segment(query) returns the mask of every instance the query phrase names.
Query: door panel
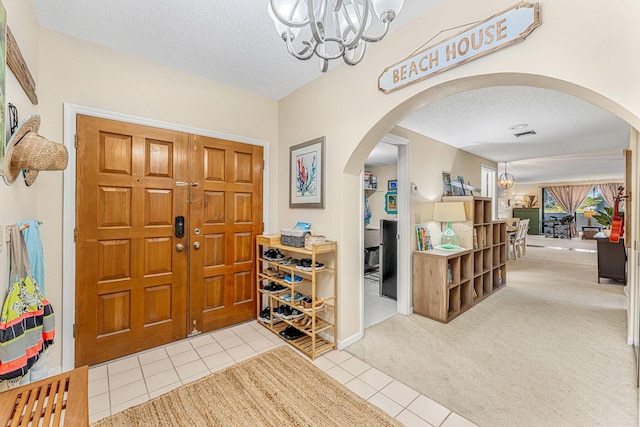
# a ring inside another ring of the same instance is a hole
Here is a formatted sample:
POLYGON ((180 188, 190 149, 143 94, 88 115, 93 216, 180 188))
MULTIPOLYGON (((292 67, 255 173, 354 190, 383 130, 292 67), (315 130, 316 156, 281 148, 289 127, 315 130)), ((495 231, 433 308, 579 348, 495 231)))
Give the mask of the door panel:
POLYGON ((191 249, 190 262, 190 323, 203 333, 253 318, 255 314, 254 257, 255 237, 262 232, 262 184, 263 154, 262 147, 217 139, 197 136, 193 143, 191 169, 192 181, 199 185, 192 187, 192 202, 190 206, 190 218, 192 226, 190 230, 191 249), (199 250, 194 248, 195 241, 200 244, 199 250), (199 234, 194 233, 197 227, 199 234))
POLYGON ((176 186, 176 181, 187 181, 188 135, 175 132, 78 115, 77 125, 76 274, 76 366, 99 363, 186 337, 187 252, 176 252, 176 243, 186 244, 186 238, 174 238, 173 217, 188 214, 188 188, 176 186))

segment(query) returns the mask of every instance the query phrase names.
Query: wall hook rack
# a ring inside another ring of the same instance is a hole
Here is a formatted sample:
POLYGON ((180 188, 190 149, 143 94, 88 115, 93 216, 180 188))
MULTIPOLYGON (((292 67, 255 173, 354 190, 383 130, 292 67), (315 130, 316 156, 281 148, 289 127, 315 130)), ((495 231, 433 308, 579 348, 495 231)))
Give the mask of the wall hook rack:
MULTIPOLYGON (((14 224, 11 224, 6 226, 6 241, 8 244, 11 240, 11 231, 16 227, 18 227, 21 232, 23 230, 30 227, 28 224, 23 224, 19 226, 18 226, 14 224)), ((43 224, 43 222, 39 220, 38 219, 38 224, 43 224)))

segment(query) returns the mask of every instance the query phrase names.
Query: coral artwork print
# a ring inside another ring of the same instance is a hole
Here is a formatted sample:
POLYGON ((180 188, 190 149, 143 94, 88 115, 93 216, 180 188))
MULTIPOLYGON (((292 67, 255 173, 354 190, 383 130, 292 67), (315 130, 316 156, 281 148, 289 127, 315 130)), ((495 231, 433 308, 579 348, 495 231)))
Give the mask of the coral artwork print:
POLYGON ((296 156, 296 196, 300 197, 311 196, 316 196, 318 191, 317 184, 317 152, 306 153, 296 156))
POLYGON ((313 140, 309 141, 290 147, 290 169, 289 204, 290 208, 324 208, 324 136, 313 140))

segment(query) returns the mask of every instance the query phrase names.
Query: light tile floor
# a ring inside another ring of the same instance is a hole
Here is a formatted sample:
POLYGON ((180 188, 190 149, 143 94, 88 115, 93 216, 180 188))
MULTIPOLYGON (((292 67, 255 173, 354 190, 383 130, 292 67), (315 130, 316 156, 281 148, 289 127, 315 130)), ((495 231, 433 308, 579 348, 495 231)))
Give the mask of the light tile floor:
MULTIPOLYGON (((109 415, 119 412, 170 391, 182 385, 287 343, 256 322, 252 321, 239 325, 153 349, 89 368, 89 403, 90 421, 94 422, 109 415)), ((332 377, 365 399, 375 404, 407 426, 442 427, 472 427, 474 424, 373 367, 344 351, 331 351, 316 358, 313 363, 332 377)))
POLYGON ((397 313, 397 303, 395 300, 385 297, 379 295, 379 271, 365 273, 364 280, 364 327, 365 329, 390 317, 397 313))

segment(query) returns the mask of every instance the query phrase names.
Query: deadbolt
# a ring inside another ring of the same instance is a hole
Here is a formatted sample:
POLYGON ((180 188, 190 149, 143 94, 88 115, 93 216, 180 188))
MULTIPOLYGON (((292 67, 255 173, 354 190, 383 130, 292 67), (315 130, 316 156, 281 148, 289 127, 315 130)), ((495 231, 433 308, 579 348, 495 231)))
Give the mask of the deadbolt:
POLYGON ((184 250, 184 245, 182 243, 178 243, 177 245, 176 243, 176 251, 180 252, 184 250))
POLYGON ((199 249, 200 247, 200 242, 196 242, 198 241, 194 242, 193 246, 195 249, 199 249))

